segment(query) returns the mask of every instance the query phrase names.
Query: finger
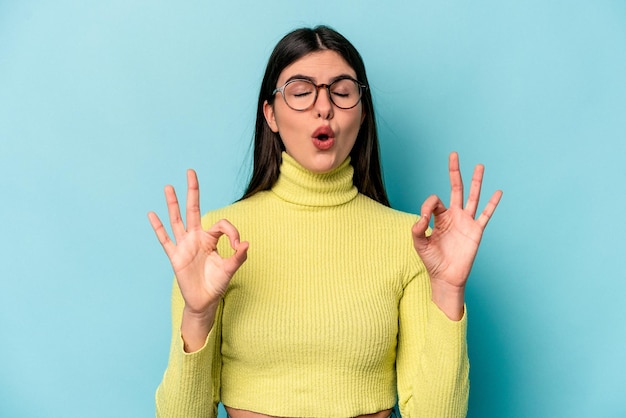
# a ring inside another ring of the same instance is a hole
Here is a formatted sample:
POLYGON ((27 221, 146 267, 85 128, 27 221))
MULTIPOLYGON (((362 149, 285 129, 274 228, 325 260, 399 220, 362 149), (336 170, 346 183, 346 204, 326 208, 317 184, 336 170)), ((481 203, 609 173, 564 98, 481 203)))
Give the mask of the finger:
POLYGON ((239 246, 240 237, 239 233, 235 226, 231 224, 228 220, 222 219, 217 222, 211 226, 207 232, 214 240, 215 245, 219 239, 222 235, 226 235, 229 239, 230 244, 231 248, 235 249, 239 246))
POLYGON ((501 190, 497 190, 491 197, 485 208, 478 218, 477 221, 480 226, 484 229, 494 213, 496 208, 499 203, 503 193, 501 190))
POLYGON ((463 192, 464 194, 462 178, 460 171, 458 155, 456 152, 452 152, 449 157, 449 173, 451 188, 450 203, 450 207, 455 207, 462 208, 463 202, 463 192))
POLYGON ((247 257, 247 251, 249 247, 249 243, 244 241, 238 244, 233 255, 229 257, 224 260, 224 271, 229 275, 227 276, 232 277, 242 264, 246 261, 247 257))
POLYGON ((185 230, 181 215, 178 200, 174 189, 171 185, 165 186, 165 194, 169 217, 173 235, 178 242, 184 234, 185 230))
POLYGON ((164 250, 169 257, 171 252, 175 246, 164 227, 157 214, 153 212, 149 212, 148 217, 151 225, 158 239, 164 250))
POLYGON ((430 195, 425 201, 422 206, 420 219, 413 225, 412 230, 413 239, 415 248, 419 251, 428 246, 429 239, 426 235, 430 220, 433 215, 437 216, 446 211, 445 206, 438 196, 434 195, 430 195))
POLYGON ((437 216, 443 213, 447 210, 445 206, 441 200, 437 195, 431 195, 426 199, 422 205, 421 210, 421 216, 425 218, 429 221, 432 215, 437 216))
POLYGON ((480 198, 480 194, 484 172, 484 166, 480 164, 475 167, 471 182, 469 195, 467 203, 465 209, 473 218, 475 216, 480 198))
POLYGON ((187 231, 201 229, 201 216, 199 202, 199 185, 197 176, 194 170, 190 169, 187 172, 187 181, 188 187, 187 192, 186 215, 187 231))

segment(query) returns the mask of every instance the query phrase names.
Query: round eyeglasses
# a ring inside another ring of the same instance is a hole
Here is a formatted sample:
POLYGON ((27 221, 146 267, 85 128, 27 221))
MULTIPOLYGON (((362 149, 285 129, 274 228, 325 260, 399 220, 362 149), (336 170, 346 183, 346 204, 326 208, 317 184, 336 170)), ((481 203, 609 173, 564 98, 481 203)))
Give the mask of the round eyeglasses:
POLYGON ((307 79, 293 79, 288 81, 282 86, 275 89, 272 94, 280 92, 287 106, 296 111, 302 111, 310 109, 316 102, 320 88, 326 88, 331 102, 340 109, 350 109, 356 106, 361 99, 362 91, 368 87, 354 79, 348 77, 344 77, 336 80, 329 84, 316 84, 307 79))

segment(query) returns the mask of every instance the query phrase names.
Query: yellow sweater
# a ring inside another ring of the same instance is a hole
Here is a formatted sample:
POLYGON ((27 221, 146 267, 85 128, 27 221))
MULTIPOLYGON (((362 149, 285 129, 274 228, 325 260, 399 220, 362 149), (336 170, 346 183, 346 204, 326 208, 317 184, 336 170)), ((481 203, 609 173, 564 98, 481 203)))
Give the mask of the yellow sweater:
MULTIPOLYGON (((168 366, 156 395, 157 417, 216 417, 217 402, 236 408, 282 417, 350 417, 391 408, 398 401, 402 417, 465 417, 469 387, 465 318, 458 322, 451 321, 432 303, 429 277, 412 244, 411 228, 417 217, 388 208, 358 193, 352 182, 353 171, 349 159, 331 173, 315 174, 307 171, 288 155, 284 153, 280 178, 272 189, 203 216, 203 226, 207 228, 222 217, 228 219, 239 229, 242 239, 250 242, 247 260, 233 278, 218 310, 214 326, 204 347, 195 353, 183 353, 180 325, 183 301, 175 284, 172 299, 172 342, 168 366)), ((221 240, 220 251, 226 255, 230 252, 226 240, 221 240)))

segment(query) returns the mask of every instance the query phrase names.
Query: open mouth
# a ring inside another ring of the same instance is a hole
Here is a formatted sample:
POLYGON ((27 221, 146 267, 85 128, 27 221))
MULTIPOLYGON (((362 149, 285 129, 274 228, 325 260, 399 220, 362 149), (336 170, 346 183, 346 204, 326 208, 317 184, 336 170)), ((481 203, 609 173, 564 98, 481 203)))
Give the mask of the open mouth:
POLYGON ((322 151, 324 151, 328 150, 332 148, 334 144, 334 138, 327 135, 319 135, 315 137, 313 137, 313 143, 316 148, 322 151))
POLYGON ((325 126, 321 126, 313 132, 312 137, 313 143, 318 149, 323 151, 328 150, 333 147, 335 134, 331 127, 326 125, 325 126))

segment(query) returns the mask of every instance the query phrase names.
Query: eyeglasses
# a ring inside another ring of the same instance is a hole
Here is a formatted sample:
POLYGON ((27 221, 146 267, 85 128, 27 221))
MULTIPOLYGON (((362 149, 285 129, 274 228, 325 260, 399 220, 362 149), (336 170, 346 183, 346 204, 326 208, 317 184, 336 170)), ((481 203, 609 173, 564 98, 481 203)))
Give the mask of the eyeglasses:
POLYGON ((307 79, 293 79, 288 81, 281 87, 275 89, 272 94, 273 95, 280 92, 287 106, 296 111, 302 111, 310 109, 316 102, 320 88, 326 88, 331 102, 340 109, 350 109, 356 106, 361 99, 362 91, 368 87, 354 79, 348 77, 344 77, 336 80, 329 84, 320 84, 318 85, 307 79))

